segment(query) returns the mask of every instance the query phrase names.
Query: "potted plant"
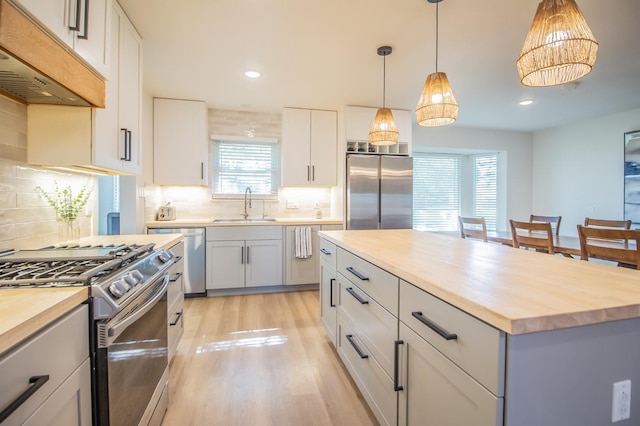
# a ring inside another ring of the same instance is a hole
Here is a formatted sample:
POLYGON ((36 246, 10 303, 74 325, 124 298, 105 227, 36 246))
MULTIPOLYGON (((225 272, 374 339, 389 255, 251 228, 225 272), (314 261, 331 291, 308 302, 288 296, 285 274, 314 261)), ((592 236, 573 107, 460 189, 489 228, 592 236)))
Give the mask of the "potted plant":
POLYGON ((34 188, 48 203, 53 208, 57 216, 62 220, 59 224, 59 243, 78 243, 80 236, 80 230, 77 218, 89 200, 94 187, 88 187, 88 183, 83 186, 76 196, 74 196, 71 186, 67 185, 61 190, 57 182, 58 181, 54 181, 55 190, 52 194, 46 192, 42 187, 38 186, 34 188))

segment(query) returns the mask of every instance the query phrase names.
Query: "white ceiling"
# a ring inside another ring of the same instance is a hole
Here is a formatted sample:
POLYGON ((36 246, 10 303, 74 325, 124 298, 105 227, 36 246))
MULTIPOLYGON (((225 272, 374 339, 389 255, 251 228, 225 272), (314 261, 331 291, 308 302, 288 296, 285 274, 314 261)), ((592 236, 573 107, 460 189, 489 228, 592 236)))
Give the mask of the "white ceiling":
MULTIPOLYGON (((386 60, 386 103, 388 107, 414 110, 427 75, 435 71, 435 5, 423 0, 118 0, 144 39, 144 86, 152 96, 204 100, 210 108, 270 112, 280 111, 283 106, 328 109, 335 109, 344 105, 381 106, 383 58, 376 54, 377 46, 390 45, 394 51, 386 60), (252 81, 243 75, 246 69, 260 70, 262 77, 252 81)), ((532 131, 640 107, 640 0, 576 0, 599 43, 598 59, 592 72, 580 80, 577 87, 528 88, 520 84, 515 64, 539 0, 446 0, 439 4, 440 35, 438 68, 447 73, 460 107, 457 126, 532 131), (537 101, 527 108, 517 105, 522 98, 533 98, 537 101)))

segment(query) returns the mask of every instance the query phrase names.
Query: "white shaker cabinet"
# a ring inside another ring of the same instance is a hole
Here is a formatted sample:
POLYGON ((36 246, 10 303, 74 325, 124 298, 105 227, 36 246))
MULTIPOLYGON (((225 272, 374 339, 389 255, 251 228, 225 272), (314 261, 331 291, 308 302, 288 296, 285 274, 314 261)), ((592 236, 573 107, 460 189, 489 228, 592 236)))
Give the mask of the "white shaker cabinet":
POLYGON ((207 262, 206 267, 207 274, 206 283, 206 290, 218 290, 238 288, 283 285, 282 226, 222 226, 220 227, 208 227, 206 233, 207 244, 206 249, 207 262))
POLYGON ((153 179, 155 185, 208 185, 208 110, 205 102, 200 101, 154 98, 154 175, 153 179))
POLYGON ((321 321, 333 345, 337 345, 336 337, 337 335, 337 314, 336 310, 338 293, 337 288, 336 258, 337 254, 336 245, 322 238, 319 243, 320 247, 320 281, 319 285, 320 295, 320 313, 321 321))
POLYGON ((19 2, 28 13, 42 24, 47 30, 81 57, 99 73, 108 78, 110 54, 109 49, 109 34, 112 4, 112 0, 82 0, 78 2, 74 0, 19 0, 19 2))
POLYGON ((29 164, 69 167, 83 169, 94 169, 117 174, 140 174, 142 166, 141 149, 141 142, 142 54, 141 40, 117 3, 113 1, 112 30, 112 56, 110 78, 106 83, 106 105, 104 109, 97 108, 31 104, 27 108, 27 160, 29 164))
POLYGON ((285 227, 284 261, 285 273, 285 285, 292 285, 315 284, 320 282, 320 266, 317 258, 323 258, 319 243, 318 232, 321 230, 343 230, 343 225, 323 225, 302 224, 294 226, 292 225, 285 227), (312 253, 311 257, 305 259, 296 257, 296 250, 295 229, 299 227, 310 227, 312 239, 312 253))
POLYGON ((2 422, 3 426, 56 424, 63 425, 90 426, 92 421, 91 396, 91 373, 89 357, 89 318, 87 305, 81 305, 52 324, 47 326, 0 357, 0 405, 3 417, 8 413, 7 408, 29 389, 33 391, 30 396, 16 407, 2 422))
POLYGON ((281 148, 282 166, 282 186, 335 186, 337 182, 337 111, 316 110, 289 108, 284 108, 282 118, 282 143, 281 148))

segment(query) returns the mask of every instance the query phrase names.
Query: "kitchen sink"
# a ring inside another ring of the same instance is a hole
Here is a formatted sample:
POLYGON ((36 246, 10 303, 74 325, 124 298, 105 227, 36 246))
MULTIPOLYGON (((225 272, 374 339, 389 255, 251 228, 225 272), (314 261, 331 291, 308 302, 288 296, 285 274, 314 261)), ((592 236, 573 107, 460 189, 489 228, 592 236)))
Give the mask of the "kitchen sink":
POLYGON ((251 219, 237 219, 231 218, 233 219, 216 219, 212 221, 215 223, 253 223, 270 222, 274 222, 277 220, 273 218, 251 219))

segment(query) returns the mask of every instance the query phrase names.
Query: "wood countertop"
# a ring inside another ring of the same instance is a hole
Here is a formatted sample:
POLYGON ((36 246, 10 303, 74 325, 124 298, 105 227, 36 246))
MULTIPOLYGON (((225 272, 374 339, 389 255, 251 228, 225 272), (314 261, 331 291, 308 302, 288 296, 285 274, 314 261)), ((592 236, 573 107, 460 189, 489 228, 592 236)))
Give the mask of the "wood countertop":
POLYGON ((321 236, 406 281, 509 334, 521 334, 640 317, 640 271, 523 250, 497 244, 463 239, 434 233, 409 230, 383 230, 359 231, 321 231, 321 236))
POLYGON ((270 226, 307 225, 342 225, 343 221, 339 219, 334 219, 328 218, 324 219, 306 218, 278 218, 272 221, 258 222, 214 222, 214 219, 178 219, 171 221, 150 221, 146 223, 146 227, 163 228, 196 227, 242 226, 270 226))
POLYGON ((0 291, 0 346, 0 355, 4 352, 81 304, 88 299, 88 287, 67 287, 65 288, 46 288, 4 289, 0 291))
MULTIPOLYGON (((0 354, 68 312, 88 299, 88 287, 66 287, 64 288, 36 288, 14 289, 0 289, 0 354)), ((169 248, 183 239, 182 234, 167 234, 139 235, 123 235, 97 236, 82 238, 79 243, 80 245, 91 244, 143 244, 154 243, 156 247, 169 248)))

